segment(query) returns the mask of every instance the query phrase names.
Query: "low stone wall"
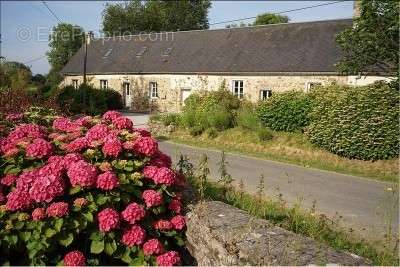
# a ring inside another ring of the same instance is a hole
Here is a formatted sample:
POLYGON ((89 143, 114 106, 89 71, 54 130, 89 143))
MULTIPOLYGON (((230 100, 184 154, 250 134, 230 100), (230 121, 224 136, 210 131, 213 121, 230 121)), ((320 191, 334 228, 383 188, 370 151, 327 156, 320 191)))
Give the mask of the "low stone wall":
POLYGON ((266 220, 256 219, 244 211, 218 201, 198 203, 187 215, 187 246, 190 252, 200 266, 221 265, 325 265, 329 264, 348 265, 370 265, 368 261, 356 255, 345 252, 339 252, 325 245, 308 238, 273 225, 266 220))

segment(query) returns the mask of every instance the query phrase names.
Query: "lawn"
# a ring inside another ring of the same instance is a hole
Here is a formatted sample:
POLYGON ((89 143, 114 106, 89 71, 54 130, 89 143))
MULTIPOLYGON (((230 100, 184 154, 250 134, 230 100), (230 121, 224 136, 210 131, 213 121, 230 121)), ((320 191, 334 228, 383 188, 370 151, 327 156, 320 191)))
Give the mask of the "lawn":
POLYGON ((332 171, 340 173, 354 175, 384 181, 395 182, 399 182, 399 159, 368 161, 349 159, 338 156, 327 151, 316 147, 310 143, 306 137, 299 133, 273 132, 273 139, 266 141, 260 141, 256 133, 252 131, 243 129, 237 127, 220 132, 217 137, 211 138, 205 133, 198 136, 191 136, 188 130, 179 128, 165 137, 174 142, 200 147, 211 148, 277 161, 290 163, 302 166, 332 171))

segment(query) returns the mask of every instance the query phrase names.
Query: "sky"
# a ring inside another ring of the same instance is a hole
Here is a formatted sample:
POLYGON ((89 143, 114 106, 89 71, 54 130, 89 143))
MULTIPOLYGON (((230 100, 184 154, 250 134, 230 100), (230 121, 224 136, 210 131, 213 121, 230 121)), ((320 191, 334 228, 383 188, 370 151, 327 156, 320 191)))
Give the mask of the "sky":
MULTIPOLYGON (((49 11, 41 1, 1 1, 1 8, 1 55, 9 61, 17 61, 22 62, 30 66, 33 73, 47 74, 50 67, 45 55, 48 50, 48 36, 53 26, 57 25, 58 21, 49 11)), ((261 13, 269 12, 273 13, 310 6, 326 3, 334 1, 213 1, 209 14, 209 24, 224 21, 245 18, 255 16, 261 13)), ((98 32, 101 28, 102 22, 102 12, 106 3, 112 3, 112 1, 45 1, 57 17, 63 22, 79 25, 86 31, 98 32)), ((340 3, 287 13, 291 22, 297 22, 346 18, 351 18, 353 10, 353 1, 345 1, 340 3)), ((209 28, 224 28, 226 24, 217 24, 209 28)), ((254 21, 251 19, 242 21, 248 23, 254 21)))

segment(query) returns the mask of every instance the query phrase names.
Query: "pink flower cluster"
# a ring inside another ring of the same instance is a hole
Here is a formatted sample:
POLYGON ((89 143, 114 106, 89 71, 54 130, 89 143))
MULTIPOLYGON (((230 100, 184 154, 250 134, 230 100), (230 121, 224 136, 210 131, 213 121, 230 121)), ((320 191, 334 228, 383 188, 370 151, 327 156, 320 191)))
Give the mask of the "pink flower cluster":
POLYGON ((130 204, 122 211, 122 218, 126 221, 131 224, 135 224, 135 222, 139 221, 145 217, 145 211, 142 206, 134 202, 130 204))
POLYGON ((129 247, 136 246, 134 245, 139 245, 143 244, 144 241, 146 236, 146 232, 141 227, 137 225, 133 225, 127 230, 123 233, 122 238, 122 243, 129 247))
POLYGON ((144 200, 147 208, 148 208, 161 205, 163 201, 162 194, 154 190, 146 190, 142 193, 142 197, 144 200))
POLYGON ((156 260, 158 266, 165 266, 167 267, 176 265, 180 265, 181 261, 180 257, 178 253, 174 251, 169 251, 157 257, 156 260))
POLYGON ((118 129, 122 130, 123 129, 132 130, 133 126, 133 123, 129 118, 121 116, 119 117, 117 117, 112 120, 113 125, 118 129))
POLYGON ((81 160, 71 164, 67 172, 68 176, 70 179, 71 185, 74 186, 78 185, 82 187, 91 187, 95 185, 96 183, 97 172, 96 167, 88 163, 83 160, 81 160))
POLYGON ((143 244, 143 250, 145 255, 158 255, 164 252, 164 248, 161 242, 157 239, 150 239, 143 244))
POLYGON ((119 181, 116 175, 112 171, 108 171, 106 172, 101 174, 97 177, 96 186, 97 188, 105 190, 111 190, 119 186, 119 181))
POLYGON ((50 173, 50 174, 39 176, 34 180, 30 189, 29 190, 29 195, 31 199, 37 202, 51 202, 55 197, 63 195, 65 187, 64 180, 59 176, 50 173))
POLYGON ((99 212, 97 216, 99 223, 99 227, 100 231, 104 232, 108 232, 118 227, 120 223, 120 217, 118 212, 113 209, 109 208, 107 208, 99 212))
POLYGON ((133 145, 133 150, 137 152, 146 156, 153 156, 158 150, 158 145, 156 141, 151 137, 140 137, 136 139, 133 145))
POLYGON ((86 266, 86 259, 83 253, 79 251, 75 250, 77 251, 72 251, 68 253, 65 255, 63 260, 64 266, 86 266))
POLYGON ((80 126, 81 126, 79 123, 73 122, 69 119, 67 118, 62 117, 55 119, 53 122, 53 128, 60 131, 69 132, 75 132, 80 130, 80 126))
POLYGON ((36 158, 40 159, 48 156, 51 154, 53 149, 51 144, 45 140, 40 138, 36 139, 30 144, 26 147, 26 155, 29 157, 36 158))
POLYGON ((6 116, 6 120, 13 121, 18 121, 23 119, 24 118, 24 114, 22 113, 11 113, 6 116))
POLYGON ((108 111, 103 114, 102 118, 107 121, 111 122, 117 118, 122 116, 121 113, 117 112, 118 111, 110 110, 112 111, 108 111))
POLYGON ((150 179, 152 179, 155 184, 159 184, 172 185, 176 182, 176 178, 175 180, 176 175, 172 170, 166 167, 159 167, 161 168, 154 166, 148 166, 144 168, 143 172, 144 176, 150 179))
POLYGON ((55 203, 51 203, 49 207, 46 209, 46 213, 48 217, 62 217, 68 214, 69 212, 69 208, 68 203, 64 202, 53 202, 55 203))
POLYGON ((115 157, 119 157, 118 156, 122 150, 122 144, 118 138, 114 138, 112 137, 106 139, 102 148, 102 151, 105 156, 115 157))

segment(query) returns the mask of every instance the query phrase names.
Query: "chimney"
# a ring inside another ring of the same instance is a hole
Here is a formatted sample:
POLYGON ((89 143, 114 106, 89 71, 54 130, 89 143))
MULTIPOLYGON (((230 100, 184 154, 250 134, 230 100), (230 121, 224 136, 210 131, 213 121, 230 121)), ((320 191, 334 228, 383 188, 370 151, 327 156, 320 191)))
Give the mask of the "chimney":
POLYGON ((92 31, 89 31, 86 35, 86 44, 89 45, 91 41, 94 37, 94 35, 92 31))
POLYGON ((359 18, 360 16, 360 0, 354 0, 353 5, 353 19, 359 18))

